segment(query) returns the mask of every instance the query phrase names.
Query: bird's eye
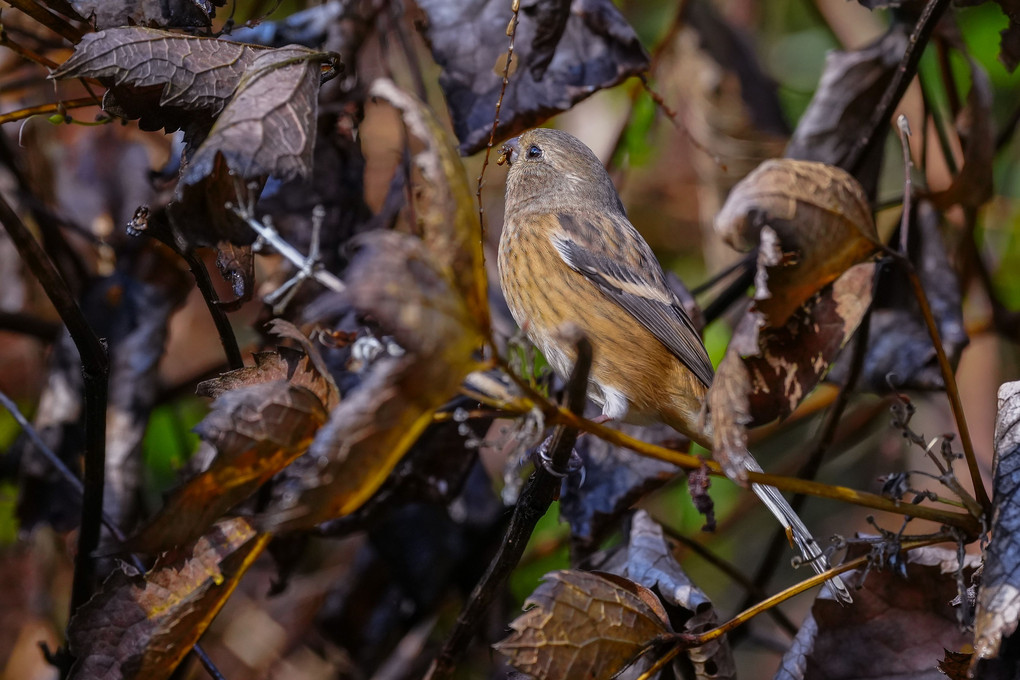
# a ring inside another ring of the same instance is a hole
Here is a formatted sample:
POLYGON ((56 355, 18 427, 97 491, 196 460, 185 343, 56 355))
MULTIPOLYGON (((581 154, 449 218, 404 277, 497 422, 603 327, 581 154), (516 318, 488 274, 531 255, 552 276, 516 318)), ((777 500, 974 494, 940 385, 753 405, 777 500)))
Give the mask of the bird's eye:
POLYGON ((538 146, 533 144, 528 148, 527 153, 527 157, 530 159, 536 159, 541 157, 543 152, 538 146))

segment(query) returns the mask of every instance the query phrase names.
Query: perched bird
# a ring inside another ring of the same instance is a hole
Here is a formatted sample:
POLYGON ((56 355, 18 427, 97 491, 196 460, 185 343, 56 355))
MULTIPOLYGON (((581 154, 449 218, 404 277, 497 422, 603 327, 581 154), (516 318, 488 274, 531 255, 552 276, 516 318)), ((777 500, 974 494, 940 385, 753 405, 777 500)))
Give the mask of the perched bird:
MULTIPOLYGON (((604 418, 635 423, 663 422, 711 450, 711 434, 700 422, 701 407, 714 372, 702 340, 666 280, 662 269, 650 247, 630 222, 615 188, 601 162, 587 146, 566 132, 541 128, 528 131, 503 145, 500 160, 509 163, 505 199, 505 219, 499 246, 498 264, 502 290, 515 319, 561 377, 569 376, 575 358, 573 345, 563 339, 558 330, 569 321, 584 331, 594 348, 588 396, 602 407, 604 418)), ((829 564, 811 534, 783 496, 773 487, 752 483, 752 489, 791 535, 806 560, 820 573, 829 564)), ((832 592, 843 602, 851 599, 839 578, 830 581, 832 592)), ((760 472, 761 468, 748 456, 747 468, 760 472)))

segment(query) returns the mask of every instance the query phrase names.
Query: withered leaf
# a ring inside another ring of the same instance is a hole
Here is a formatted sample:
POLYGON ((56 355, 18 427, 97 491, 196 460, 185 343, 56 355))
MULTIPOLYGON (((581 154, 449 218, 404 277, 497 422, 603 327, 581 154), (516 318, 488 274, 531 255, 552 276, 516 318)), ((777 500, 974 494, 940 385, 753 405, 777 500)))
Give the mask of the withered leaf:
MULTIPOLYGON (((933 680, 944 677, 936 668, 946 649, 962 649, 968 642, 968 635, 962 630, 953 601, 957 597, 956 553, 942 548, 924 548, 909 552, 905 559, 906 579, 894 570, 870 570, 862 585, 863 572, 857 571, 844 576, 854 593, 854 605, 845 607, 831 599, 820 597, 814 603, 811 617, 784 658, 776 680, 797 680, 803 678, 875 678, 906 677, 933 680)), ((972 573, 977 560, 969 558, 965 564, 965 574, 972 573)))
MULTIPOLYGON (((845 168, 848 157, 862 130, 866 128, 908 45, 910 27, 896 21, 885 34, 873 43, 857 50, 848 51, 834 50, 827 53, 825 67, 817 89, 807 109, 799 121, 785 153, 790 158, 819 161, 845 168)), ((874 196, 884 146, 879 143, 871 157, 867 158, 862 168, 855 169, 855 173, 862 181, 866 195, 874 196)))
MULTIPOLYGON (((585 552, 596 548, 609 531, 615 531, 618 525, 617 521, 638 499, 674 478, 680 470, 674 465, 643 456, 613 445, 597 437, 581 437, 574 448, 584 464, 585 475, 569 475, 560 503, 560 514, 571 526, 571 540, 575 549, 585 552)), ((676 438, 676 432, 664 425, 644 427, 624 424, 619 427, 623 432, 643 441, 656 442, 676 438)))
MULTIPOLYGON (((565 28, 546 69, 540 67, 549 54, 541 39, 535 51, 536 35, 554 37, 548 26, 537 24, 543 13, 528 12, 529 3, 523 3, 516 34, 513 71, 502 104, 496 138, 501 139, 532 126, 554 114, 567 109, 597 91, 612 86, 648 68, 649 60, 635 33, 610 0, 572 0, 565 28)), ((512 15, 509 4, 501 0, 419 0, 418 4, 428 17, 424 30, 436 62, 443 68, 439 81, 448 102, 461 153, 470 154, 484 148, 489 139, 496 102, 499 97, 508 46, 507 27, 512 15)))
POLYGON ((246 179, 272 175, 284 181, 310 172, 316 131, 317 101, 322 63, 330 59, 329 55, 298 46, 259 51, 245 71, 232 97, 182 174, 182 181, 187 184, 195 183, 212 171, 216 155, 221 154, 233 172, 246 179))
POLYGON ((531 45, 530 72, 536 81, 540 81, 553 58, 556 49, 565 31, 570 14, 571 0, 533 0, 529 2, 521 2, 521 11, 534 20, 536 28, 531 45))
POLYGON ((69 59, 52 72, 52 78, 95 78, 107 80, 109 86, 163 87, 158 104, 192 110, 207 110, 214 114, 221 110, 233 94, 246 70, 254 63, 256 55, 266 49, 242 44, 141 27, 108 28, 85 35, 69 59))
POLYGON ((870 257, 880 246, 868 201, 857 181, 842 169, 822 163, 774 158, 763 163, 734 187, 715 220, 715 229, 729 245, 744 252, 759 247, 758 271, 756 276, 755 307, 764 315, 767 325, 781 327, 801 304, 852 266, 870 257))
POLYGON ((211 17, 215 12, 214 6, 222 6, 226 0, 69 0, 72 7, 83 17, 91 21, 99 29, 103 29, 133 25, 157 28, 196 28, 210 26, 211 17))
POLYGON ((995 449, 993 489, 994 507, 992 519, 991 538, 984 551, 984 566, 980 588, 978 593, 974 644, 975 662, 997 658, 1004 639, 1015 633, 1020 612, 1020 496, 1017 492, 1020 485, 1020 382, 1010 382, 1000 386, 998 393, 998 411, 995 430, 995 449))
POLYGON ((354 512, 376 491, 431 420, 433 412, 453 396, 468 373, 478 367, 471 354, 481 345, 483 335, 475 318, 420 238, 391 231, 369 232, 358 239, 361 247, 345 276, 350 301, 362 314, 370 314, 406 352, 403 356, 384 358, 373 364, 367 377, 332 412, 328 422, 318 433, 306 456, 294 467, 304 475, 299 481, 302 491, 288 494, 266 512, 262 523, 275 529, 305 528, 354 512))
POLYGON ((340 401, 337 391, 331 377, 320 372, 308 354, 285 347, 280 347, 274 352, 258 352, 253 355, 254 365, 230 371, 219 376, 199 383, 196 389, 197 395, 215 399, 232 390, 275 381, 286 381, 293 385, 306 388, 317 396, 328 412, 340 401))
POLYGON ((70 677, 80 680, 157 680, 170 677, 177 666, 205 631, 236 586, 240 578, 268 543, 268 534, 258 534, 245 520, 237 518, 219 523, 184 554, 164 557, 146 574, 128 573, 124 568, 115 571, 92 598, 75 613, 68 626, 68 642, 76 661, 70 677))
POLYGON ((746 449, 746 427, 751 424, 760 425, 789 415, 827 373, 830 366, 859 325, 870 304, 875 268, 875 263, 863 263, 854 266, 798 309, 783 327, 758 330, 753 312, 741 319, 726 354, 719 367, 707 398, 712 417, 715 440, 714 457, 739 479, 744 477, 739 464, 729 465, 730 455, 738 462, 746 449))
POLYGON ((415 213, 420 225, 422 237, 433 258, 466 301, 480 328, 488 326, 487 281, 476 211, 464 168, 457 153, 455 144, 429 107, 413 96, 398 89, 392 81, 381 79, 375 81, 369 91, 372 96, 384 99, 401 111, 405 125, 413 135, 426 144, 425 148, 414 156, 415 164, 421 174, 424 186, 413 192, 415 213))
POLYGON ((211 465, 171 494, 161 510, 142 531, 128 542, 130 549, 141 552, 152 552, 191 541, 230 508, 247 498, 264 483, 305 451, 314 434, 329 416, 322 402, 310 389, 281 380, 226 390, 214 401, 211 411, 196 429, 204 441, 217 451, 211 465))
MULTIPOLYGON (((707 595, 693 583, 676 560, 659 524, 643 510, 638 510, 632 518, 626 550, 620 550, 607 564, 599 566, 659 593, 667 604, 684 610, 680 618, 684 621, 684 631, 696 635, 717 627, 719 623, 717 613, 707 595)), ((736 669, 731 649, 725 636, 701 646, 685 650, 698 678, 736 678, 736 669)))
POLYGON ((514 632, 493 647, 508 657, 512 666, 538 680, 568 678, 609 678, 632 662, 642 650, 660 636, 670 634, 669 626, 649 603, 657 601, 653 593, 633 582, 626 588, 619 577, 612 579, 605 575, 581 571, 563 570, 549 573, 525 602, 526 611, 510 624, 514 632))
POLYGON ((938 669, 951 680, 969 680, 970 676, 968 668, 973 655, 972 653, 960 652, 945 650, 945 657, 938 662, 938 669))

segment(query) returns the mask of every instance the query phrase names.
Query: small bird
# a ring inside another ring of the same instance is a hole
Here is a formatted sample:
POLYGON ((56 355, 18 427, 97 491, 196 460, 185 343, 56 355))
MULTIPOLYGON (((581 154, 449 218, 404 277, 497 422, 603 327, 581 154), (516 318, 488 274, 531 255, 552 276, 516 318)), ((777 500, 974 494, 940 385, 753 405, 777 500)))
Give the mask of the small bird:
MULTIPOLYGON (((589 397, 603 408, 603 418, 639 424, 662 422, 711 450, 711 432, 701 422, 702 403, 713 378, 713 368, 699 334, 670 287, 650 247, 629 220, 612 180, 595 154, 575 137, 562 131, 540 128, 527 131, 503 145, 499 161, 509 163, 505 197, 505 218, 499 246, 498 265, 503 294, 516 321, 561 377, 569 377, 575 358, 573 345, 562 338, 560 327, 573 322, 586 334, 594 350, 588 390, 589 397)), ((828 561, 804 524, 776 488, 752 483, 752 489, 791 535, 805 558, 819 574, 829 568, 828 561)), ((849 593, 838 576, 828 583, 839 601, 851 602, 849 593)), ((747 469, 762 470, 749 455, 747 469)))

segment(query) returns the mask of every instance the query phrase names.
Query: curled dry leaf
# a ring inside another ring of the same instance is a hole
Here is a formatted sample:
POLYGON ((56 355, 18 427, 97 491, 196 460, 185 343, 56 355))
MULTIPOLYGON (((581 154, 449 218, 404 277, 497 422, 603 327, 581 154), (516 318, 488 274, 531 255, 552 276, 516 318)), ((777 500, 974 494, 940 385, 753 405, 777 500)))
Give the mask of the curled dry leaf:
POLYGON ((430 108, 412 95, 401 90, 390 80, 380 79, 371 84, 370 95, 385 100, 401 112, 405 124, 410 132, 425 144, 425 148, 414 156, 414 163, 421 175, 422 185, 412 192, 415 210, 424 243, 448 280, 454 283, 456 289, 465 299, 468 307, 482 329, 488 326, 487 281, 475 207, 463 165, 458 156, 455 144, 430 108))
POLYGON ((526 611, 510 624, 514 632, 493 647, 508 657, 512 666, 538 680, 569 678, 609 678, 633 662, 639 653, 657 638, 670 633, 670 628, 656 597, 644 587, 620 577, 572 570, 550 572, 525 602, 526 611))
POLYGON ((191 184, 210 174, 217 154, 221 154, 233 172, 246 180, 271 175, 283 181, 310 174, 316 127, 318 94, 322 64, 330 59, 329 55, 298 46, 259 51, 245 71, 233 96, 217 119, 205 140, 197 150, 182 174, 182 182, 191 184))
POLYGON ((719 367, 707 398, 714 430, 714 455, 726 469, 728 475, 733 472, 739 480, 743 475, 739 461, 746 450, 746 426, 759 425, 788 416, 825 375, 842 348, 857 328, 870 305, 875 268, 875 263, 863 263, 854 266, 798 309, 782 327, 757 330, 754 316, 748 313, 739 323, 727 352, 719 367))
POLYGON ((1017 491, 1020 486, 1020 381, 1001 385, 998 392, 998 411, 995 430, 995 450, 993 490, 994 506, 990 540, 984 551, 984 566, 981 585, 978 594, 974 642, 975 662, 997 658, 1004 639, 1015 633, 1020 612, 1020 496, 1017 491))
POLYGON ((105 30, 85 36, 69 59, 51 73, 53 78, 97 78, 113 89, 117 110, 143 119, 143 127, 175 129, 181 126, 181 111, 206 113, 197 123, 194 116, 182 116, 189 121, 189 144, 205 139, 182 174, 185 184, 193 184, 212 173, 217 155, 222 155, 232 170, 247 180, 271 174, 283 179, 310 172, 321 65, 334 57, 299 46, 270 49, 140 27, 126 27, 105 30), (159 90, 158 100, 151 104, 148 93, 159 90))
MULTIPOLYGON (((210 466, 171 494, 161 510, 142 531, 128 542, 128 548, 140 552, 153 552, 192 540, 229 509, 247 498, 274 475, 307 450, 313 436, 328 416, 322 400, 308 388, 282 380, 238 387, 222 392, 213 404, 211 411, 196 429, 204 441, 215 449, 216 455, 210 466)), ((263 377, 253 370, 255 381, 263 377)))
MULTIPOLYGON (((554 114, 567 109, 597 91, 614 85, 648 68, 649 60, 635 33, 610 0, 572 0, 563 32, 555 43, 555 52, 546 67, 555 33, 548 24, 538 23, 550 15, 537 9, 550 3, 522 2, 516 34, 511 74, 501 109, 496 138, 501 139, 531 127, 554 114)), ((507 28, 513 14, 506 0, 419 0, 418 5, 428 16, 423 29, 436 62, 443 68, 439 81, 447 100, 462 154, 470 154, 483 149, 489 140, 496 103, 499 98, 508 47, 507 28)))
POLYGON ((300 470, 303 476, 297 481, 302 491, 289 493, 272 506, 261 521, 275 529, 305 528, 354 512, 376 491, 431 420, 433 412, 453 396, 468 373, 478 367, 471 354, 481 345, 483 335, 477 319, 419 238, 395 232, 371 232, 359 238, 361 247, 345 276, 351 302, 362 314, 370 314, 406 352, 403 356, 384 358, 373 364, 367 377, 332 413, 328 423, 319 431, 306 456, 291 470, 300 470))
POLYGON ((781 327, 801 304, 852 266, 872 256, 880 246, 868 201, 857 181, 844 170, 823 163, 775 158, 763 163, 734 187, 715 221, 716 231, 735 249, 746 252, 759 247, 758 273, 756 277, 755 308, 761 312, 769 326, 781 327))
POLYGON ((75 613, 68 626, 68 647, 77 660, 69 676, 77 680, 157 680, 170 677, 180 662, 202 635, 236 586, 240 578, 268 543, 269 535, 257 533, 244 519, 236 518, 218 524, 184 554, 163 557, 147 574, 129 573, 123 568, 114 572, 95 595, 75 613))
MULTIPOLYGON (((854 606, 846 607, 824 596, 815 600, 811 615, 782 661, 775 680, 801 680, 805 678, 855 679, 905 677, 933 680, 944 678, 936 668, 946 649, 961 649, 970 641, 959 622, 957 607, 952 604, 957 595, 957 561, 955 552, 940 548, 922 548, 903 556, 906 579, 894 569, 869 571, 862 584, 864 572, 856 571, 843 575, 854 592, 854 606)), ((972 574, 978 560, 969 556, 964 566, 964 574, 972 574)))

